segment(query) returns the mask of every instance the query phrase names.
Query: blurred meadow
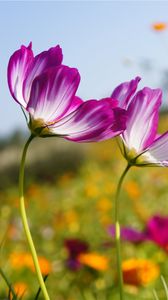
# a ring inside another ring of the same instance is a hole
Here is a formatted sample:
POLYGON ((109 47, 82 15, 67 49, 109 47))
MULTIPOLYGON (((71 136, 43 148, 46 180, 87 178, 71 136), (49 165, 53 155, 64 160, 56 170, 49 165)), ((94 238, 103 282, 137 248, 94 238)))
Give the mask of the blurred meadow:
MULTIPOLYGON (((114 198, 119 177, 127 164, 120 152, 116 139, 98 143, 78 144, 55 138, 45 139, 36 138, 32 143, 29 149, 26 164, 25 194, 27 215, 39 258, 40 266, 52 300, 118 300, 115 241, 109 229, 114 222, 114 198)), ((167 105, 168 83, 168 25, 167 12, 168 4, 161 1, 149 2, 114 1, 105 3, 96 1, 76 3, 72 1, 62 2, 32 1, 7 1, 0 1, 0 33, 2 44, 2 73, 6 73, 6 66, 10 55, 23 43, 28 44, 32 38, 37 52, 59 43, 65 48, 65 63, 81 69, 82 83, 79 94, 84 98, 101 98, 110 94, 115 86, 138 75, 143 77, 143 86, 149 85, 154 88, 161 87, 164 93, 159 125, 159 132, 165 132, 168 128, 168 109, 167 105), (132 38, 129 44, 127 39, 131 31, 132 38), (142 21, 141 13, 145 16, 142 21)), ((27 300, 35 299, 38 285, 32 261, 23 230, 19 211, 18 184, 19 162, 28 131, 18 105, 12 100, 8 101, 6 82, 0 74, 3 83, 0 93, 2 99, 0 139, 0 299, 7 300, 8 288, 3 276, 6 276, 20 298, 27 300)), ((162 246, 156 238, 139 241, 122 241, 122 248, 125 300, 150 300, 155 299, 152 291, 156 290, 160 300, 166 300, 161 274, 168 284, 168 220, 160 229, 159 234, 166 242, 162 246)), ((120 218, 122 226, 129 227, 143 233, 150 219, 156 216, 168 218, 168 168, 149 168, 132 167, 124 182, 120 198, 120 218)), ((43 299, 41 294, 38 299, 43 299)))
MULTIPOLYGON (((40 265, 44 276, 49 274, 47 283, 52 299, 68 300, 93 299, 118 299, 116 284, 116 264, 114 240, 109 233, 109 227, 113 222, 113 202, 117 181, 126 164, 118 148, 115 140, 108 141, 95 144, 79 145, 61 140, 58 141, 53 139, 36 139, 30 147, 27 160, 25 193, 26 199, 26 207, 31 229, 39 257, 40 265)), ((22 228, 18 206, 18 194, 17 179, 20 155, 23 141, 23 137, 16 133, 14 139, 7 143, 1 143, 1 178, 5 181, 1 185, 0 201, 1 205, 0 228, 0 242, 1 268, 20 294, 25 290, 24 299, 32 299, 32 295, 36 294, 37 284, 31 259, 22 228)), ((168 212, 168 191, 167 186, 168 170, 164 168, 143 168, 133 167, 124 183, 120 199, 120 210, 121 224, 142 231, 148 219, 154 215, 166 216, 168 212)), ((168 256, 166 247, 162 248, 152 241, 134 244, 125 241, 122 245, 123 260, 125 264, 124 272, 126 299, 153 299, 152 289, 156 289, 161 299, 166 299, 160 277, 161 273, 167 281, 168 277, 168 256)), ((168 126, 168 114, 162 114, 160 121, 160 132, 164 131, 168 126)), ((5 299, 7 288, 1 279, 1 299, 5 299)))

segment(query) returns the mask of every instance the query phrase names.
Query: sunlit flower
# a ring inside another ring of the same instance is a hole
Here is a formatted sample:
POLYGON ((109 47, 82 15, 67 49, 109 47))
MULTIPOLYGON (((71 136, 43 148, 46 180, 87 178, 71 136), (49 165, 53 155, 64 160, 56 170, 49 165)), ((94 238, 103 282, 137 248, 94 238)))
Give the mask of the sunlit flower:
POLYGON ((151 89, 146 87, 136 93, 134 97, 132 97, 136 90, 140 78, 136 77, 134 80, 122 84, 117 87, 112 94, 112 98, 120 100, 120 106, 127 110, 128 118, 125 132, 121 136, 123 143, 123 153, 124 155, 131 165, 149 165, 168 166, 168 132, 158 136, 157 131, 159 114, 159 110, 161 103, 162 97, 162 93, 160 89, 151 89))
POLYGON ((106 98, 99 101, 95 100, 90 100, 85 102, 75 95, 80 81, 80 76, 77 69, 62 65, 62 52, 61 47, 57 46, 45 51, 34 57, 30 44, 28 47, 23 46, 12 55, 9 61, 8 68, 8 83, 11 94, 14 98, 29 115, 29 121, 28 125, 33 135, 38 136, 60 136, 72 141, 81 142, 98 141, 107 139, 117 135, 125 129, 126 117, 126 111, 116 106, 118 102, 111 98, 106 98))
POLYGON ((155 31, 160 31, 158 32, 166 30, 168 25, 166 24, 168 23, 162 22, 157 22, 152 24, 152 29, 155 31))
POLYGON ((80 263, 90 267, 98 271, 106 271, 108 268, 108 260, 105 256, 95 253, 90 252, 86 253, 83 253, 78 256, 78 260, 80 263))
MULTIPOLYGON (((33 261, 32 257, 29 253, 25 252, 21 252, 23 253, 12 253, 10 257, 10 264, 12 267, 16 269, 27 268, 35 272, 34 264, 33 261)), ((51 263, 45 258, 41 256, 39 256, 38 259, 41 271, 43 275, 47 275, 47 274, 51 273, 52 269, 51 263)))
POLYGON ((135 258, 126 260, 122 263, 123 279, 125 284, 133 285, 138 286, 142 286, 150 283, 156 279, 157 279, 160 274, 160 270, 158 265, 153 262, 149 260, 143 259, 138 259, 135 258))

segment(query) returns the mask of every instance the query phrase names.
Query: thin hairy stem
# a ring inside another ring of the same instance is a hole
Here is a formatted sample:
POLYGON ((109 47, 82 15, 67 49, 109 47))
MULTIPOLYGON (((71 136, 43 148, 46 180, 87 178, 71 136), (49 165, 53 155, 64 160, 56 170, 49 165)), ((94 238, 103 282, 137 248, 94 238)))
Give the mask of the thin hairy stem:
POLYGON ((123 278, 121 262, 122 263, 121 255, 120 242, 121 244, 120 237, 120 230, 119 213, 119 204, 118 202, 122 184, 125 177, 131 166, 131 165, 128 164, 121 176, 119 181, 118 184, 115 199, 115 234, 116 246, 117 262, 117 266, 119 283, 120 299, 121 300, 125 299, 124 298, 123 289, 123 278))
POLYGON ((30 249, 34 264, 37 276, 41 290, 43 294, 45 300, 50 300, 45 284, 43 278, 40 268, 36 251, 31 234, 28 223, 25 206, 24 199, 24 177, 25 163, 27 151, 28 147, 30 143, 34 137, 32 134, 27 141, 25 145, 23 150, 21 162, 20 166, 19 177, 19 187, 20 205, 20 209, 22 221, 26 236, 30 249))

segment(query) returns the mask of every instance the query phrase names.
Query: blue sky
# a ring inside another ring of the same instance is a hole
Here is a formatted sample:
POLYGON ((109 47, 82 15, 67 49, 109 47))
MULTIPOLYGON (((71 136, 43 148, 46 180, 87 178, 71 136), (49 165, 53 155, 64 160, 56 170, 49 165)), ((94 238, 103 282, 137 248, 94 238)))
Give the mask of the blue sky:
MULTIPOLYGON (((25 121, 19 106, 11 97, 8 90, 6 76, 6 71, 9 58, 14 51, 19 48, 21 44, 27 45, 29 41, 33 41, 33 49, 35 54, 47 49, 57 44, 61 45, 64 55, 64 64, 78 68, 81 75, 81 83, 77 94, 84 99, 99 98, 110 95, 113 88, 121 82, 126 81, 138 75, 143 77, 141 86, 159 87, 160 81, 160 70, 168 68, 168 31, 162 34, 152 32, 150 27, 153 22, 162 21, 168 22, 168 1, 114 1, 108 2, 102 1, 73 1, 62 2, 36 1, 5 1, 0 3, 0 108, 0 115, 1 121, 0 132, 0 136, 11 133, 14 129, 19 128, 26 129, 25 121), (154 66, 152 70, 144 71, 142 65, 148 59, 154 66)), ((167 97, 165 93, 165 103, 168 105, 167 97)))

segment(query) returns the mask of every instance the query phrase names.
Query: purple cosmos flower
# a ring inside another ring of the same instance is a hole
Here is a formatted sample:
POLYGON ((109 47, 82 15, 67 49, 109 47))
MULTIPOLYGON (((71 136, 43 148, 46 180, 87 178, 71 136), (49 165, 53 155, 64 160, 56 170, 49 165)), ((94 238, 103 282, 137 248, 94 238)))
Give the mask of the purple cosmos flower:
POLYGON ((121 135, 124 147, 124 154, 130 164, 135 165, 144 165, 155 164, 161 166, 168 166, 168 132, 165 133, 159 136, 157 133, 159 110, 161 104, 162 94, 161 89, 151 89, 147 87, 144 88, 135 94, 140 77, 136 77, 135 79, 129 82, 126 82, 118 86, 113 92, 111 97, 120 101, 120 107, 125 108, 128 114, 128 118, 127 122, 126 129, 121 135))
POLYGON ((68 254, 68 258, 66 261, 66 263, 67 267, 73 271, 74 271, 78 270, 81 266, 81 263, 77 260, 78 256, 82 253, 86 253, 88 251, 89 247, 88 243, 82 240, 78 239, 67 239, 64 241, 64 245, 67 250, 68 254))
POLYGON ((61 136, 69 140, 80 142, 98 141, 113 137, 119 134, 125 129, 126 117, 126 112, 121 108, 117 107, 117 101, 110 98, 103 99, 99 101, 95 100, 90 100, 85 102, 76 96, 76 92, 80 81, 80 76, 77 69, 62 65, 62 52, 61 47, 57 46, 45 51, 34 57, 30 44, 28 47, 23 46, 12 55, 9 61, 8 70, 8 81, 10 92, 13 97, 22 107, 25 111, 29 113, 30 119, 28 125, 33 135, 44 136, 53 136, 51 135, 61 136))
MULTIPOLYGON (((137 242, 137 244, 144 241, 145 239, 146 241, 146 234, 142 233, 144 232, 139 232, 139 231, 129 227, 122 227, 121 230, 121 238, 124 240, 129 241, 136 244, 137 242)), ((110 225, 108 229, 108 233, 113 237, 115 237, 115 227, 114 225, 110 225)))
MULTIPOLYGON (((166 216, 160 216, 156 215, 149 219, 145 227, 141 232, 132 228, 128 227, 125 227, 121 228, 121 236, 123 240, 125 240, 129 241, 133 243, 138 243, 146 241, 151 241, 158 245, 162 248, 167 252, 168 252, 168 217, 166 216)), ((109 234, 113 237, 115 236, 115 226, 111 225, 108 229, 109 234)))

